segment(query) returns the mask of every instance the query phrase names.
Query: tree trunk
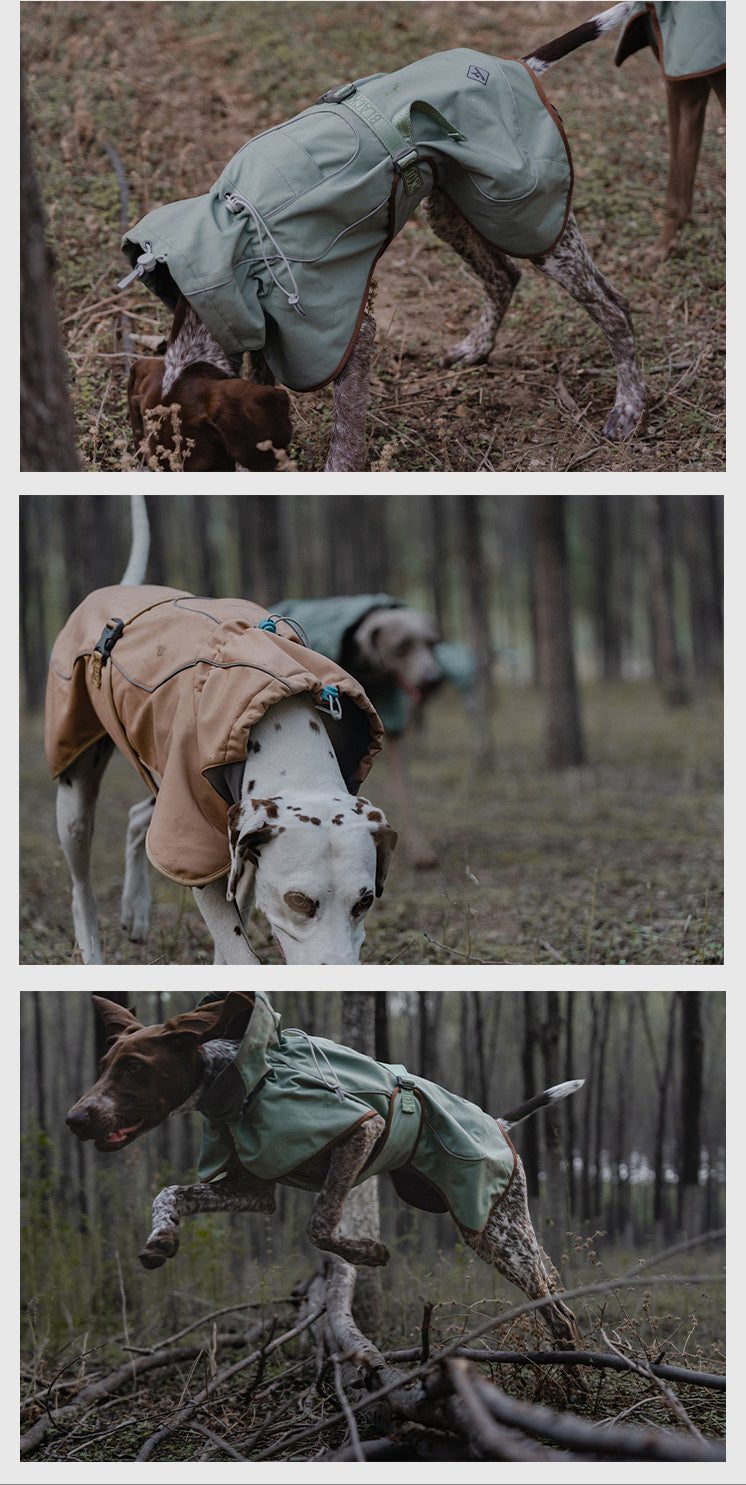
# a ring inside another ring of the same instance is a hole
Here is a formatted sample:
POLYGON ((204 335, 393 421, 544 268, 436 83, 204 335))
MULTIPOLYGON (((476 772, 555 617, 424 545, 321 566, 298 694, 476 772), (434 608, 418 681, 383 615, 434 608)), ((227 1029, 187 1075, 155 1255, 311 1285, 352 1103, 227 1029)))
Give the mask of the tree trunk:
POLYGON ((25 496, 20 499, 19 524, 19 585, 22 598, 19 621, 25 705, 33 711, 43 707, 48 666, 48 647, 46 642, 45 571, 48 558, 46 542, 46 524, 38 503, 47 497, 25 496))
MULTIPOLYGON (((342 992, 342 1043, 375 1058, 375 1004, 378 992, 342 992)), ((346 1200, 341 1227, 380 1242, 380 1214, 378 1178, 373 1178, 365 1181, 351 1191, 346 1200)), ((355 1320, 365 1334, 380 1334, 382 1329, 382 1282, 380 1269, 358 1267, 353 1308, 355 1320)))
POLYGON ((20 468, 25 471, 78 471, 81 465, 76 444, 76 430, 69 396, 67 366, 61 342, 54 294, 51 257, 45 238, 45 218, 34 166, 22 78, 20 135, 21 177, 23 192, 23 234, 20 271, 20 343, 21 397, 20 468))
MULTIPOLYGON (((537 1002, 535 992, 523 992, 523 1037, 521 1053, 521 1061, 524 1099, 529 1099, 537 1092, 534 1055, 538 1040, 536 1021, 537 1002)), ((526 1174, 529 1201, 539 1197, 539 1145, 537 1120, 529 1119, 522 1129, 521 1142, 522 1158, 526 1174)))
POLYGON ((647 496, 648 535, 649 595, 655 672, 665 698, 669 705, 682 705, 690 699, 685 679, 677 637, 674 608, 673 567, 670 497, 664 496, 647 496))
POLYGON ((618 602, 616 524, 614 519, 616 508, 613 498, 608 496, 592 496, 591 500, 593 585, 594 589, 594 614, 597 647, 600 659, 600 674, 606 683, 619 682, 622 674, 622 639, 620 606, 618 602))
POLYGON ((585 753, 582 732, 574 656, 569 566, 565 530, 565 502, 563 496, 536 496, 531 498, 535 555, 537 671, 544 700, 545 722, 545 761, 549 768, 562 768, 583 764, 585 753))
POLYGON ((681 1010, 681 1146, 679 1166, 679 1228, 685 1236, 695 1236, 699 1229, 698 1188, 701 1144, 700 1131, 703 1082, 703 1039, 701 1015, 701 997, 699 991, 677 992, 681 1010))
MULTIPOLYGON (((563 1170, 563 1150, 561 1130, 561 1106, 551 1105, 543 1111, 545 1188, 542 1201, 544 1220, 542 1224, 542 1242, 554 1263, 558 1265, 564 1241, 568 1202, 563 1170)), ((544 994, 544 1011, 540 1025, 540 1037, 543 1069, 541 1088, 554 1087, 559 1081, 559 1043, 561 1024, 559 991, 551 991, 544 994)))
POLYGON ((481 543, 481 497, 471 495, 457 496, 461 533, 461 544, 465 577, 465 586, 469 604, 471 645, 476 665, 476 681, 472 692, 473 712, 473 745, 475 757, 482 766, 489 766, 494 760, 494 746, 492 732, 493 683, 492 678, 494 658, 491 630, 488 577, 481 543))
POLYGON ((707 680, 722 673, 723 639, 720 573, 711 560, 713 517, 713 498, 708 496, 692 497, 683 504, 683 526, 688 578, 689 615, 694 673, 699 680, 707 680))

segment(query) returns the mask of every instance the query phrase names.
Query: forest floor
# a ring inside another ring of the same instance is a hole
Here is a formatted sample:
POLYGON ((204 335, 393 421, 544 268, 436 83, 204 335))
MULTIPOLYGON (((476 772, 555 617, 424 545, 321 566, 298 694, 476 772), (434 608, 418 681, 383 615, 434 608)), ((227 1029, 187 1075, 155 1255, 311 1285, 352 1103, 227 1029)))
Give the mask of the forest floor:
MULTIPOLYGON (((317 1350, 299 1324, 298 1302, 271 1298, 264 1278, 241 1292, 244 1302, 211 1304, 182 1278, 173 1280, 174 1302, 168 1313, 151 1298, 143 1326, 113 1313, 109 1338, 72 1335, 67 1345, 55 1350, 36 1332, 35 1345, 23 1351, 21 1371, 22 1433, 38 1441, 25 1457, 39 1463, 143 1460, 143 1448, 150 1462, 244 1459, 303 1463, 331 1457, 350 1440, 330 1367, 317 1377, 317 1350)), ((459 1345, 481 1359, 473 1374, 498 1387, 506 1398, 548 1410, 542 1415, 594 1425, 593 1458, 614 1459, 615 1428, 644 1430, 664 1448, 667 1436, 694 1445, 692 1429, 714 1443, 725 1438, 725 1392, 673 1379, 664 1384, 632 1372, 501 1361, 494 1351, 546 1352, 546 1339, 535 1316, 517 1316, 478 1338, 474 1333, 489 1317, 507 1317, 506 1306, 476 1297, 478 1273, 461 1277, 469 1298, 438 1300, 437 1294, 458 1292, 458 1257, 445 1267, 442 1253, 432 1265, 418 1245, 414 1265, 407 1264, 407 1297, 399 1293, 403 1281, 392 1273, 384 1287, 385 1337, 374 1338, 391 1366, 415 1376, 421 1356, 423 1295, 433 1301, 429 1338, 433 1370, 441 1348, 459 1345)), ((668 1366, 702 1374, 725 1376, 722 1245, 709 1243, 691 1253, 668 1258, 664 1283, 651 1274, 649 1291, 614 1282, 599 1296, 572 1300, 585 1350, 608 1357, 611 1351, 639 1361, 664 1355, 668 1366)), ((473 1458, 446 1428, 430 1434, 431 1462, 473 1458)), ((422 1458, 428 1435, 405 1427, 389 1431, 403 1459, 422 1458)), ((584 1262, 596 1265, 576 1282, 604 1282, 597 1255, 586 1241, 584 1262)), ((358 1413, 361 1439, 374 1438, 381 1429, 358 1413)), ((626 1253, 617 1272, 631 1273, 641 1259, 626 1253)), ((140 1273, 139 1282, 153 1294, 153 1276, 140 1273)), ((520 1426, 510 1437, 526 1444, 520 1426)), ((127 1289, 136 1282, 126 1268, 127 1289)), ((278 1295, 289 1291, 278 1279, 278 1295)))
MULTIPOLYGON (((581 694, 588 762, 580 768, 550 773, 542 766, 542 709, 533 689, 504 689, 493 714, 494 767, 474 765, 468 713, 458 693, 448 687, 431 700, 421 732, 410 741, 411 774, 419 818, 439 857, 434 870, 413 870, 398 846, 383 894, 369 914, 362 961, 371 964, 717 964, 723 960, 722 765, 722 695, 713 691, 682 707, 667 707, 653 683, 628 683, 617 687, 587 686, 581 694)), ((150 871, 155 905, 147 943, 131 944, 118 925, 127 809, 143 792, 132 768, 116 753, 104 779, 94 840, 93 869, 106 960, 118 963, 210 963, 211 941, 190 893, 150 871)), ((21 724, 21 963, 74 963, 68 872, 55 833, 54 788, 45 769, 42 717, 24 717, 21 724)), ((396 827, 398 812, 385 756, 375 764, 364 790, 396 827)), ((255 949, 265 963, 279 963, 279 950, 257 914, 250 930, 255 949)))
MULTIPOLYGON (((708 112, 695 196, 695 216, 672 260, 652 271, 646 258, 659 232, 667 172, 666 108, 659 70, 648 50, 615 69, 613 36, 578 52, 550 72, 545 89, 561 114, 574 154, 576 216, 597 264, 630 301, 650 404, 645 431, 621 448, 604 442, 599 431, 614 398, 613 364, 600 334, 561 291, 528 268, 487 367, 442 370, 438 359, 477 317, 481 294, 472 276, 417 216, 396 240, 377 268, 377 340, 369 431, 368 467, 396 471, 712 471, 725 469, 725 128, 714 100, 708 112)), ((35 159, 55 253, 57 293, 83 464, 90 471, 134 467, 126 406, 127 359, 120 340, 123 309, 137 353, 150 354, 169 329, 169 314, 138 285, 118 297, 114 287, 126 267, 119 248, 121 229, 164 201, 204 193, 246 138, 295 114, 335 82, 397 68, 430 52, 466 44, 509 57, 525 54, 595 12, 593 4, 294 4, 149 5, 114 3, 83 4, 43 2, 22 7, 22 40, 35 159), (125 206, 107 145, 119 155, 130 190, 125 206)), ((327 390, 292 398, 295 435, 291 455, 299 472, 322 469, 330 429, 331 393, 327 390)))

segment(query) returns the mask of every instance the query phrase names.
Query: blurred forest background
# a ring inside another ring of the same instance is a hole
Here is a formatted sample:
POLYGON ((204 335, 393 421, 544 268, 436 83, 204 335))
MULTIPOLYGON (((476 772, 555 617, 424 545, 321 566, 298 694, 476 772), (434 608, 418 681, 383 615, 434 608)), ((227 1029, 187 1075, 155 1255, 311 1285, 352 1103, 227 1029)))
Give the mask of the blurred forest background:
MULTIPOLYGON (((422 727, 408 738, 413 791, 421 824, 439 854, 434 872, 415 871, 398 850, 382 897, 370 915, 364 954, 370 962, 713 963, 723 958, 722 803, 722 602, 723 504, 718 497, 263 496, 148 496, 152 541, 148 580, 216 596, 240 595, 270 606, 283 598, 386 591, 436 616, 445 638, 467 644, 476 662, 476 681, 468 696, 448 684, 429 702, 422 727)), ((54 826, 54 792, 42 753, 42 707, 48 655, 59 627, 88 590, 116 582, 125 568, 130 538, 129 500, 122 496, 21 497, 21 962, 67 963, 73 955, 67 873, 54 826)), ((94 843, 95 878, 109 959, 209 963, 211 947, 189 893, 154 875, 155 922, 146 946, 125 941, 118 924, 126 811, 143 790, 135 771, 118 755, 106 771, 94 843)), ((383 753, 365 786, 396 828, 397 808, 383 753)), ((255 925, 257 949, 269 963, 278 953, 261 923, 255 925)))
MULTIPOLYGON (((376 1056, 446 1085, 497 1115, 541 1089, 568 1078, 585 1078, 582 1091, 512 1131, 526 1168, 533 1223, 566 1288, 629 1272, 655 1252, 723 1226, 725 1197, 725 994, 699 992, 408 992, 374 992, 376 1056)), ((304 1235, 311 1204, 307 1194, 280 1187, 276 1215, 205 1215, 184 1221, 179 1256, 157 1272, 143 1272, 136 1255, 149 1231, 149 1204, 161 1185, 194 1179, 202 1120, 197 1114, 174 1118, 117 1156, 77 1142, 64 1126, 65 1113, 98 1076, 91 996, 76 992, 26 992, 21 995, 23 1238, 21 1253, 24 1357, 38 1376, 123 1336, 138 1347, 150 1347, 215 1307, 250 1302, 262 1311, 285 1297, 314 1269, 314 1252, 304 1235)), ((435 1302, 434 1333, 441 1339, 484 1313, 484 1302, 517 1303, 518 1293, 464 1247, 450 1218, 420 1213, 397 1201, 386 1177, 380 1179, 382 1237, 393 1253, 383 1291, 385 1335, 403 1345, 420 1322, 423 1299, 435 1302)), ((688 1350, 724 1344, 724 1294, 715 1281, 723 1255, 717 1245, 674 1260, 677 1272, 712 1270, 713 1282, 660 1298, 638 1289, 622 1306, 644 1326, 660 1323, 657 1343, 688 1350)), ((359 994, 278 992, 270 997, 285 1025, 340 1039, 342 1002, 359 994)), ((147 1025, 192 1007, 194 994, 150 991, 135 995, 136 1014, 147 1025)), ((582 1331, 593 1326, 600 1305, 613 1325, 618 1296, 607 1295, 576 1305, 582 1331)))

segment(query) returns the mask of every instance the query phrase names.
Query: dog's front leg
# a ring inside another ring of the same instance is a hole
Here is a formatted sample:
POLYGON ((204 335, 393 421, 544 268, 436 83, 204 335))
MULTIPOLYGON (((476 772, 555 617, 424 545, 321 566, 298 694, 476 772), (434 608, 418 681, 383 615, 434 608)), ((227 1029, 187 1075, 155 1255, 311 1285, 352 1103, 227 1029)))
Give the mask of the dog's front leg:
POLYGON ((369 392, 370 367, 376 327, 371 315, 364 314, 355 343, 346 364, 334 383, 332 428, 330 444, 326 465, 326 471, 343 472, 361 471, 364 467, 366 450, 365 423, 369 392))
POLYGON ((244 1172, 230 1174, 222 1179, 189 1187, 174 1186, 162 1189, 153 1202, 151 1233, 139 1256, 144 1267, 150 1269, 160 1267, 177 1252, 179 1244, 179 1226, 181 1218, 203 1212, 250 1211, 269 1214, 275 1211, 275 1184, 251 1176, 244 1172))
POLYGON ((214 963, 241 965, 260 962, 244 935, 236 904, 226 900, 226 879, 222 878, 215 882, 192 889, 196 904, 213 938, 215 948, 214 963))
POLYGON ((385 1130, 385 1121, 380 1115, 372 1115, 333 1148, 328 1171, 314 1206, 307 1228, 307 1234, 311 1242, 321 1250, 334 1253, 354 1265, 379 1266, 388 1262, 390 1254, 384 1245, 373 1240, 342 1233, 339 1228, 345 1201, 357 1177, 366 1163, 374 1146, 385 1130))

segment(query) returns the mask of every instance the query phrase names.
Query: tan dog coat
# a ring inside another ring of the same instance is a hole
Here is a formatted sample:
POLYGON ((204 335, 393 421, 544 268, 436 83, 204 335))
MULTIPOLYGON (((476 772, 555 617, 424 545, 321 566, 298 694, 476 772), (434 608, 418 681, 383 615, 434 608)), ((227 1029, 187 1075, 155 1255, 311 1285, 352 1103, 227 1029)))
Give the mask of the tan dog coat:
POLYGON ((383 726, 361 685, 332 661, 304 647, 290 626, 276 620, 276 632, 258 627, 269 617, 260 606, 237 599, 204 599, 168 587, 111 587, 95 591, 75 610, 56 641, 50 661, 46 701, 45 748, 52 777, 58 777, 93 743, 108 734, 137 770, 157 798, 146 844, 150 861, 165 876, 189 886, 200 886, 229 872, 230 862, 227 819, 230 802, 209 779, 211 771, 247 759, 251 727, 272 705, 294 694, 310 693, 320 707, 319 726, 326 725, 348 789, 354 793, 365 778, 382 741, 383 726), (106 656, 95 649, 107 625, 123 619, 125 625, 106 656), (329 720, 325 687, 336 687, 342 709, 341 721, 329 720))

